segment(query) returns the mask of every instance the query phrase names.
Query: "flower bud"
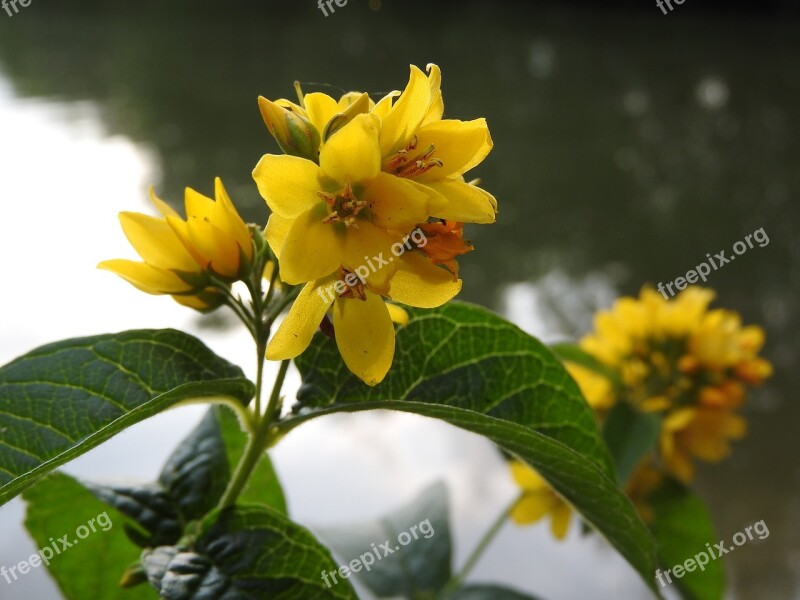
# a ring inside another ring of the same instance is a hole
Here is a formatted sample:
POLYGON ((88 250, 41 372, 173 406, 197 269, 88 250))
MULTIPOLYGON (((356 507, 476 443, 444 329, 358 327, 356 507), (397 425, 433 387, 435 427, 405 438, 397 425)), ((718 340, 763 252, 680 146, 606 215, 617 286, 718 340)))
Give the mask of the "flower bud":
POLYGON ((259 97, 258 101, 261 114, 268 129, 277 142, 284 153, 316 161, 318 156, 320 141, 320 134, 308 119, 263 97, 259 97))

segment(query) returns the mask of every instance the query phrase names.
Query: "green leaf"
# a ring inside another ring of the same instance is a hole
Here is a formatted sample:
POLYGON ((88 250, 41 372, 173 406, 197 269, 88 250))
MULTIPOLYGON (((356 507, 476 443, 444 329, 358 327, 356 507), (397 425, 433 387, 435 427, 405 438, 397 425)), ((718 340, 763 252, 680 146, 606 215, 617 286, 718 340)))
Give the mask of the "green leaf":
POLYGON ((538 600, 534 597, 511 589, 492 585, 474 585, 459 589, 446 597, 446 600, 538 600))
POLYGON ((129 535, 135 543, 143 547, 151 547, 177 543, 189 522, 200 519, 213 509, 224 492, 230 477, 230 470, 217 417, 218 411, 227 410, 220 407, 212 407, 199 424, 180 444, 167 461, 161 472, 158 482, 141 485, 103 485, 86 481, 82 482, 97 498, 115 508, 133 520, 137 526, 127 528, 129 535))
MULTIPOLYGON (((706 543, 712 547, 718 541, 709 512, 704 503, 687 488, 674 480, 667 480, 663 486, 646 499, 656 515, 651 528, 657 542, 660 562, 663 570, 670 569, 675 565, 684 565, 687 559, 705 561, 699 554, 704 553, 709 560, 702 570, 697 568, 691 572, 686 572, 681 579, 671 576, 672 583, 680 589, 684 598, 695 600, 720 600, 725 594, 725 571, 723 558, 711 559, 706 543)), ((666 577, 662 575, 662 580, 667 583, 666 577)))
POLYGON ((253 387, 238 368, 215 355, 197 339, 175 330, 141 330, 62 341, 41 347, 0 368, 0 505, 6 502, 43 475, 105 441, 122 430, 180 402, 195 399, 225 398, 245 403, 252 397, 253 387))
POLYGON ((401 596, 407 598, 432 597, 444 587, 451 575, 451 539, 449 527, 447 489, 441 482, 427 488, 409 504, 378 520, 352 526, 320 529, 320 536, 347 568, 353 568, 354 576, 379 597, 401 596))
POLYGON ((563 361, 575 363, 605 377, 615 385, 620 385, 619 375, 614 371, 599 361, 592 355, 584 351, 578 345, 571 343, 564 342, 549 345, 550 349, 563 361))
POLYGON ((67 600, 84 600, 92 598, 107 600, 157 600, 158 596, 149 586, 141 586, 131 589, 124 589, 119 586, 120 577, 126 566, 139 559, 139 551, 127 538, 121 526, 125 518, 120 513, 106 506, 96 499, 74 479, 61 473, 55 473, 43 479, 25 492, 24 497, 28 504, 25 525, 45 557, 52 554, 48 569, 67 600), (59 539, 65 535, 72 546, 63 550, 59 539), (89 527, 90 534, 81 529, 84 539, 78 539, 76 531, 81 527, 89 527), (55 540, 60 553, 56 555, 51 540, 55 540), (90 531, 92 519, 96 531, 90 531))
POLYGON ((339 412, 383 409, 409 412, 442 420, 488 438, 537 469, 560 494, 632 564, 651 588, 655 589, 652 577, 656 565, 654 540, 617 484, 612 462, 599 433, 593 413, 559 360, 540 342, 483 308, 460 303, 451 303, 433 311, 410 310, 410 322, 398 331, 394 364, 385 381, 371 389, 348 372, 341 359, 334 341, 318 334, 307 352, 296 360, 304 382, 298 394, 297 415, 280 425, 284 432, 314 417, 339 412))
MULTIPOLYGON (((143 547, 151 547, 176 544, 182 536, 188 523, 200 519, 214 509, 225 491, 247 440, 247 434, 241 430, 237 417, 226 406, 212 406, 200 423, 178 447, 166 463, 157 483, 142 485, 104 485, 88 482, 83 482, 96 496, 135 521, 137 527, 129 528, 128 532, 133 541, 143 547)), ((271 505, 279 511, 285 512, 285 502, 280 484, 266 452, 255 469, 244 498, 271 505)))
POLYGON ((625 484, 636 467, 645 456, 654 450, 658 441, 661 428, 661 419, 659 415, 644 413, 635 410, 625 402, 618 402, 609 412, 603 425, 603 436, 615 462, 618 479, 620 483, 625 484))
POLYGON ((163 600, 255 600, 358 599, 349 581, 339 579, 337 584, 326 585, 322 574, 335 570, 335 563, 329 552, 305 529, 289 520, 282 514, 268 507, 240 506, 209 517, 205 531, 196 542, 187 547, 164 546, 145 552, 143 559, 150 581, 163 600))

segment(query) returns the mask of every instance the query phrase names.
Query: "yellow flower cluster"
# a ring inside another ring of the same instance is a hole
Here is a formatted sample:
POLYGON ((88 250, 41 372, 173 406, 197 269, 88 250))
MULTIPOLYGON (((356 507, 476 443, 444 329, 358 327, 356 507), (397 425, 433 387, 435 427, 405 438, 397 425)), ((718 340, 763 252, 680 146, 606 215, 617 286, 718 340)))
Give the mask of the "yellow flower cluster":
MULTIPOLYGON (((643 289, 639 298, 623 297, 611 309, 596 314, 594 331, 579 342, 581 349, 595 359, 611 376, 573 362, 565 364, 586 398, 601 420, 617 402, 625 402, 638 411, 661 414, 661 429, 657 450, 643 459, 626 484, 626 491, 645 520, 654 518, 646 498, 661 482, 665 473, 687 484, 694 476, 693 458, 716 463, 729 455, 732 441, 742 438, 746 431, 746 421, 735 411, 745 401, 746 387, 762 383, 772 372, 771 364, 758 356, 764 342, 764 331, 758 326, 743 326, 738 314, 724 309, 708 310, 715 292, 697 287, 689 287, 673 299, 667 300, 653 290, 643 289)), ((510 515, 517 524, 528 524, 550 515, 552 532, 560 539, 565 535, 571 509, 532 468, 513 460, 510 465, 512 475, 524 493, 510 515)))
POLYGON ((279 360, 294 358, 305 350, 317 328, 331 310, 336 343, 348 368, 371 386, 383 380, 393 360, 395 338, 392 316, 403 317, 383 299, 428 309, 444 304, 461 290, 455 257, 472 249, 462 236, 461 223, 489 223, 495 220, 497 204, 492 195, 464 179, 464 174, 483 160, 493 146, 485 120, 465 121, 444 119, 440 68, 429 64, 427 76, 414 65, 405 91, 388 94, 376 104, 366 93, 349 92, 337 100, 323 93, 300 94, 299 103, 258 98, 263 119, 286 155, 264 155, 252 174, 271 211, 265 235, 279 262, 282 282, 305 286, 267 348, 268 359, 279 360), (427 240, 426 232, 436 238, 429 248, 409 242, 409 237, 427 240))
POLYGON ((215 181, 215 201, 188 187, 185 192, 186 219, 181 218, 176 211, 150 191, 150 199, 162 217, 155 217, 139 213, 123 212, 118 216, 125 234, 144 262, 121 259, 102 261, 99 267, 116 273, 144 292, 157 295, 168 294, 182 304, 201 311, 213 310, 225 300, 218 283, 228 284, 245 277, 250 271, 254 250, 250 232, 236 210, 221 181, 218 177, 215 181))
POLYGON ((272 212, 263 235, 248 228, 236 211, 220 180, 216 179, 216 201, 186 189, 186 220, 151 192, 151 198, 161 218, 131 212, 119 215, 124 232, 144 261, 110 260, 100 264, 149 294, 171 294, 179 303, 207 312, 227 302, 256 334, 268 330, 285 303, 272 310, 269 304, 278 288, 288 303, 294 296, 293 286, 304 285, 266 349, 268 360, 292 359, 305 351, 318 327, 332 331, 347 367, 370 386, 383 380, 394 357, 395 334, 393 322, 407 322, 407 313, 391 301, 425 309, 441 306, 462 289, 456 257, 473 249, 463 237, 463 223, 492 223, 498 208, 494 197, 463 176, 484 160, 493 146, 485 119, 466 121, 444 119, 440 68, 429 64, 427 75, 413 65, 405 91, 389 93, 376 103, 365 93, 350 92, 337 100, 323 93, 298 94, 300 103, 259 97, 259 106, 266 125, 285 155, 263 155, 253 173, 256 185, 272 212), (229 292, 230 284, 238 280, 246 282, 253 298, 250 308, 229 292), (261 298, 261 272, 270 272, 271 290, 261 298))
POLYGON ((617 389, 600 375, 574 365, 569 367, 589 403, 602 413, 617 401, 625 401, 638 410, 663 414, 659 458, 667 472, 685 482, 691 481, 694 473, 693 458, 716 463, 730 454, 730 442, 745 436, 746 422, 734 411, 744 402, 746 386, 759 384, 771 374, 771 364, 758 356, 764 342, 764 331, 758 326, 743 327, 738 313, 722 309, 708 310, 715 294, 709 289, 690 287, 670 301, 653 290, 644 288, 639 298, 620 298, 609 311, 601 311, 595 318, 595 331, 580 342, 581 348, 618 375, 620 382, 617 389))

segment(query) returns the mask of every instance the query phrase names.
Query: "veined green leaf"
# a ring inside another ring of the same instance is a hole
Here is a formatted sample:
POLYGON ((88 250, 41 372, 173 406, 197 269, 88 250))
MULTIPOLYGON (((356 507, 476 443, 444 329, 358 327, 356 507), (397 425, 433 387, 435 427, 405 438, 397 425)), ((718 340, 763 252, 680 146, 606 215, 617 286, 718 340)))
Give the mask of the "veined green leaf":
POLYGON ((668 480, 662 487, 647 498, 647 503, 652 507, 655 517, 651 529, 657 541, 659 558, 663 570, 670 569, 676 565, 684 565, 688 559, 708 563, 699 568, 685 572, 682 578, 662 573, 661 579, 665 585, 673 585, 679 589, 682 596, 688 600, 719 600, 724 597, 725 587, 724 557, 714 559, 710 556, 707 544, 713 546, 718 541, 708 509, 702 501, 683 485, 673 480, 668 480), (700 552, 706 557, 699 557, 700 552))
MULTIPOLYGON (((122 527, 124 516, 93 497, 79 482, 62 473, 53 473, 25 491, 24 498, 27 503, 26 527, 45 557, 50 556, 47 568, 67 600, 86 600, 92 598, 107 600, 157 600, 158 596, 150 586, 144 585, 129 589, 120 588, 119 582, 125 567, 139 559, 140 550, 128 540, 122 527), (85 539, 79 539, 76 531, 82 527, 81 532, 85 539), (59 552, 53 550, 53 539, 59 552)), ((20 561, 31 558, 20 556, 20 561)))
MULTIPOLYGON (((134 521, 135 526, 127 528, 129 535, 134 542, 143 547, 152 547, 177 544, 190 522, 201 519, 216 507, 226 489, 246 443, 247 435, 240 429, 237 417, 226 406, 213 406, 194 430, 181 443, 166 463, 157 482, 140 485, 105 485, 84 481, 84 485, 98 498, 117 509, 134 521)), ((240 500, 246 502, 248 498, 255 502, 269 505, 281 512, 285 512, 285 502, 280 484, 274 471, 269 456, 265 453, 257 465, 247 487, 240 500)))
POLYGON ((397 410, 440 419, 488 438, 537 469, 566 500, 634 566, 651 589, 655 589, 652 577, 656 565, 654 540, 617 484, 615 473, 592 412, 559 360, 542 344, 513 325, 482 308, 460 303, 451 303, 433 311, 410 310, 411 321, 398 331, 394 364, 383 383, 369 388, 350 373, 342 362, 334 341, 318 334, 308 351, 296 360, 303 379, 295 410, 297 414, 280 426, 285 432, 309 419, 325 414, 380 409, 397 410))
POLYGON ((163 600, 358 600, 349 581, 340 579, 336 583, 324 581, 323 573, 335 571, 336 565, 330 553, 305 529, 289 520, 282 514, 268 507, 241 506, 208 516, 206 531, 193 543, 187 547, 164 546, 145 552, 143 559, 150 581, 163 600))
POLYGON ((253 387, 238 368, 215 355, 197 339, 175 330, 140 330, 63 341, 41 347, 0 368, 0 504, 4 503, 49 471, 100 444, 127 427, 183 401, 215 397, 245 403, 252 397, 253 387))

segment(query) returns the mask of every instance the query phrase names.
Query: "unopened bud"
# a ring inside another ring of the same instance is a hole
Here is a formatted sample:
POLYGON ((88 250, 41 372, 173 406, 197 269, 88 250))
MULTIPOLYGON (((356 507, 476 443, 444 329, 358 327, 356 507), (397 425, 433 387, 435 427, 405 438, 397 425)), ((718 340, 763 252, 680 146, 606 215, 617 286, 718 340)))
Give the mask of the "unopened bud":
POLYGON ((284 153, 317 161, 320 142, 319 132, 308 119, 263 97, 259 97, 258 101, 261 114, 269 131, 276 140, 284 153))

